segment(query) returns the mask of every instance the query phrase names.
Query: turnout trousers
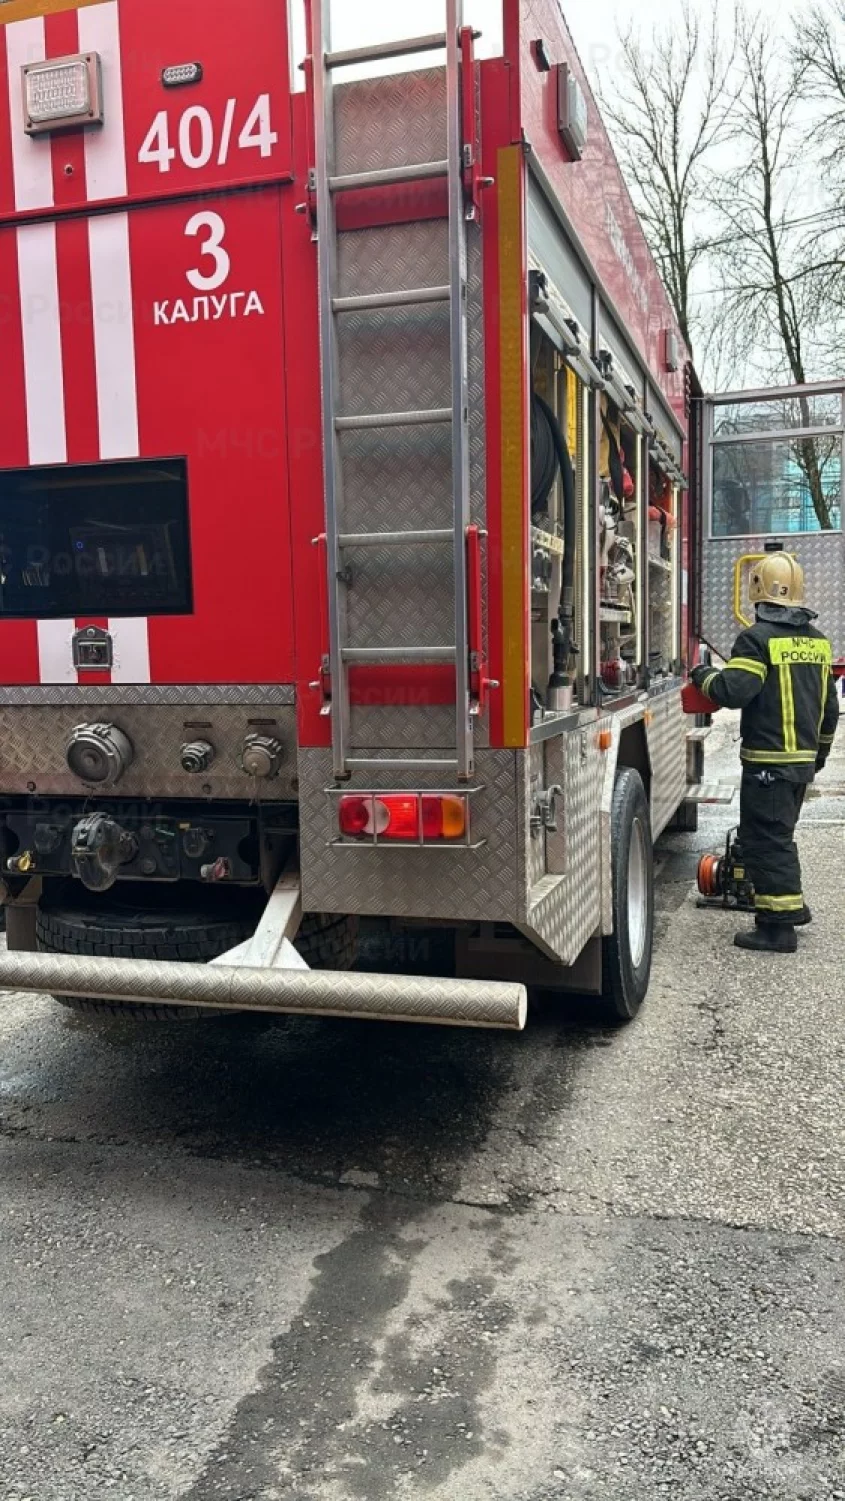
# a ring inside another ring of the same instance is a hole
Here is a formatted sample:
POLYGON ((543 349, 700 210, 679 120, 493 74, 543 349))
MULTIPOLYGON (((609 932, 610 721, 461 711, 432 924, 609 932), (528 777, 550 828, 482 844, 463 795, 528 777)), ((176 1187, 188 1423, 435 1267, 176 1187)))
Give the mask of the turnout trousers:
POLYGON ((772 770, 744 768, 741 782, 739 842, 748 877, 755 890, 755 906, 758 923, 793 923, 804 907, 800 862, 794 836, 807 788, 807 783, 788 780, 772 770))

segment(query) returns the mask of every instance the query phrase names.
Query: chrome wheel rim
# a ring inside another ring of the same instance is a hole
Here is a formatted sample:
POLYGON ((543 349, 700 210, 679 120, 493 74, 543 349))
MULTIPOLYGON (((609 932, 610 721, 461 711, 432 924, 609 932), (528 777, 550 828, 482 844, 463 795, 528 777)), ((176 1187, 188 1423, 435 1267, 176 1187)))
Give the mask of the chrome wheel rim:
POLYGON ((632 966, 636 969, 640 966, 645 952, 648 927, 648 889, 646 843, 643 827, 639 819, 635 819, 632 826, 628 857, 627 904, 629 949, 632 966))

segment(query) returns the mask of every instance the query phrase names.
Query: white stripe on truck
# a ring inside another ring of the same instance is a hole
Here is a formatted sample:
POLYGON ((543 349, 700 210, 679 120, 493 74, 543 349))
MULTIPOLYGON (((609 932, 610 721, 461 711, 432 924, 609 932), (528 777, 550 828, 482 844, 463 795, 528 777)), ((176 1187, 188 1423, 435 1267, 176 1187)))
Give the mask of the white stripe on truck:
MULTIPOLYGON (((128 215, 117 214, 90 220, 89 234, 97 387, 100 457, 106 460, 139 456, 138 410, 128 215)), ((89 202, 120 199, 128 192, 118 8, 117 0, 85 8, 78 13, 80 50, 99 52, 103 69, 105 126, 102 131, 86 133, 86 173, 89 202)), ((113 683, 148 683, 150 679, 149 624, 147 618, 109 619, 108 628, 113 640, 114 657, 111 675, 113 683)))
POLYGON ((86 7, 78 12, 79 40, 80 52, 98 52, 102 62, 104 126, 101 130, 88 130, 85 135, 85 158, 88 198, 90 202, 123 198, 127 192, 127 176, 118 9, 117 0, 86 7))
POLYGON ((65 684, 78 682, 78 674, 73 665, 72 638, 76 628, 75 619, 53 619, 37 621, 40 682, 44 684, 65 684))
POLYGON ((150 683, 149 635, 147 618, 117 618, 108 620, 108 629, 113 639, 113 664, 111 673, 112 683, 150 683))
POLYGON ((64 463, 67 457, 64 391, 57 266, 57 233, 55 223, 19 226, 16 232, 20 291, 29 456, 30 465, 64 463))
POLYGON ((50 135, 32 138, 24 130, 22 69, 25 64, 45 60, 45 23, 42 16, 10 23, 6 29, 10 122, 15 204, 18 211, 34 210, 52 206, 54 202, 50 135))
POLYGON ((138 415, 128 216, 123 212, 92 218, 89 222, 89 242, 96 370, 100 457, 104 460, 137 457, 139 452, 138 415))
MULTIPOLYGON (((96 368, 100 455, 102 459, 136 458, 139 453, 138 408, 128 215, 119 212, 90 220, 89 235, 96 368)), ((108 621, 114 644, 113 683, 149 683, 150 663, 148 619, 140 617, 108 621)))
MULTIPOLYGON (((67 457, 66 429, 58 287, 56 226, 52 224, 21 226, 16 230, 21 305, 29 462, 33 465, 64 463, 67 457)), ((71 639, 75 626, 74 620, 39 620, 37 627, 40 682, 45 685, 77 682, 78 678, 72 662, 71 639)))
MULTIPOLYGON (((122 211, 93 218, 88 224, 97 394, 98 448, 102 461, 139 457, 138 404, 128 215, 122 211)), ((61 330, 59 312, 56 225, 21 226, 17 231, 30 464, 53 464, 67 462, 63 356, 72 380, 74 321, 61 330)), ((127 173, 118 8, 115 0, 78 11, 79 51, 99 53, 102 61, 105 124, 101 130, 85 132, 86 183, 89 203, 119 200, 127 195, 127 173)), ((50 137, 32 140, 23 131, 21 68, 25 62, 42 60, 46 55, 44 18, 14 23, 7 28, 8 78, 16 205, 19 210, 50 208, 54 203, 50 137)), ((113 682, 141 683, 150 682, 149 628, 146 617, 109 620, 114 640, 113 682)), ((76 623, 71 620, 37 622, 41 683, 71 683, 79 680, 72 664, 71 642, 76 623)))

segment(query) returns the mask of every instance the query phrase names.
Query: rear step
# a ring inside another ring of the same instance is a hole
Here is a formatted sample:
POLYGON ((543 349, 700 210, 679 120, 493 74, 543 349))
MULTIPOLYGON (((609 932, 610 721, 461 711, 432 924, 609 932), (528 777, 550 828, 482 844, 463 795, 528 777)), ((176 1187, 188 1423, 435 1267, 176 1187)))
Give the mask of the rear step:
POLYGON ((729 783, 715 782, 706 782, 688 788, 685 800, 686 804, 709 804, 730 805, 734 800, 737 790, 736 786, 729 783))

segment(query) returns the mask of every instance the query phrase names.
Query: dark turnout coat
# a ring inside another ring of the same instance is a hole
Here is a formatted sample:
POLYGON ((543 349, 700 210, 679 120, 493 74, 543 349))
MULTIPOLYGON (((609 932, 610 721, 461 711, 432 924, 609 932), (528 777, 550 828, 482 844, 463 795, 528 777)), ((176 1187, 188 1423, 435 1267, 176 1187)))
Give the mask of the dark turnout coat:
POLYGON ((741 759, 746 769, 769 769, 792 781, 809 782, 830 751, 839 719, 839 703, 832 668, 832 651, 830 643, 813 623, 813 614, 807 609, 760 605, 755 625, 739 634, 725 669, 696 669, 695 678, 702 691, 722 707, 741 709, 741 759))

